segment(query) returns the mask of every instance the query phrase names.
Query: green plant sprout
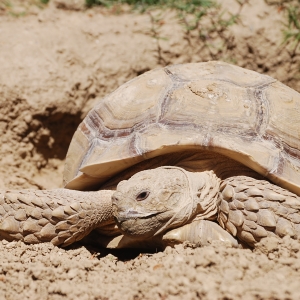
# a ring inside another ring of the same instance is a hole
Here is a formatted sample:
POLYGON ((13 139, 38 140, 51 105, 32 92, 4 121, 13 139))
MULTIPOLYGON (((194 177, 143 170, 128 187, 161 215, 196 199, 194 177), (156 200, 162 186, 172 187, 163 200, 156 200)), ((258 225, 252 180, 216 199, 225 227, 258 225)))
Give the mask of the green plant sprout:
POLYGON ((291 7, 287 7, 288 17, 288 24, 286 25, 287 29, 285 30, 284 31, 284 43, 291 43, 293 44, 294 52, 295 53, 300 43, 300 7, 298 6, 289 6, 291 7))

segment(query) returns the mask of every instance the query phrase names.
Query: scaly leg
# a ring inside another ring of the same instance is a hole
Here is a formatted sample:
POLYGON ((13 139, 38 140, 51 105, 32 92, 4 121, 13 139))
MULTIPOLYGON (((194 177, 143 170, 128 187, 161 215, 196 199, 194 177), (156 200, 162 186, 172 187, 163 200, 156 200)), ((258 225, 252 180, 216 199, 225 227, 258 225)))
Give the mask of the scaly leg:
POLYGON ((276 235, 280 237, 287 235, 297 238, 300 238, 300 198, 296 195, 280 187, 266 181, 258 180, 244 176, 238 176, 229 178, 223 181, 220 187, 219 199, 220 199, 218 219, 221 226, 241 241, 252 247, 264 237, 276 235))
POLYGON ((27 243, 52 242, 55 245, 59 245, 66 246, 81 239, 88 234, 95 228, 103 228, 104 232, 115 224, 112 213, 111 196, 114 191, 106 190, 102 190, 95 192, 85 192, 63 189, 56 189, 52 190, 30 190, 8 191, 0 193, 0 239, 15 240, 21 240, 27 243))

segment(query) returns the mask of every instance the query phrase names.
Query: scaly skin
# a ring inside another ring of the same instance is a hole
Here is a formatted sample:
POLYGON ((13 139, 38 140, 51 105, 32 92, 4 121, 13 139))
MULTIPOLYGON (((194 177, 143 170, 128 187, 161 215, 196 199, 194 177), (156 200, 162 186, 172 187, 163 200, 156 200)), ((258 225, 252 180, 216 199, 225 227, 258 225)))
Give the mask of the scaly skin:
MULTIPOLYGON (((199 243, 199 233, 194 229, 185 228, 185 233, 180 233, 180 227, 184 227, 202 219, 217 220, 222 227, 243 244, 252 247, 264 237, 276 235, 280 237, 287 235, 300 239, 300 197, 280 187, 263 180, 259 180, 244 176, 237 176, 226 179, 222 183, 213 172, 205 172, 193 173, 177 167, 164 167, 151 170, 147 170, 136 174, 127 181, 123 181, 117 186, 117 191, 113 196, 113 209, 118 225, 123 232, 129 236, 141 238, 150 237, 157 234, 163 234, 173 228, 178 228, 176 235, 178 241, 182 238, 183 243, 186 236, 190 242, 199 243)), ((208 237, 200 237, 206 240, 210 240, 211 229, 202 232, 208 237)), ((225 234, 220 239, 226 238, 225 234)))
POLYGON ((300 239, 300 200, 298 196, 284 189, 265 181, 259 180, 244 176, 231 177, 221 182, 213 172, 192 173, 176 167, 165 167, 138 173, 127 181, 122 181, 115 192, 110 190, 102 190, 95 192, 83 192, 64 189, 48 190, 41 191, 37 190, 8 191, 0 193, 0 238, 10 240, 21 240, 28 243, 51 242, 55 245, 66 246, 83 238, 96 228, 99 234, 108 235, 106 243, 110 247, 150 247, 155 244, 162 247, 187 240, 199 244, 204 244, 208 241, 214 239, 227 241, 236 247, 236 241, 229 236, 223 229, 218 230, 215 224, 204 219, 217 219, 221 227, 225 229, 242 243, 248 246, 252 247, 264 237, 277 235, 281 237, 288 235, 300 239), (121 229, 128 237, 112 237, 120 233, 114 226, 113 214, 115 214, 121 229), (143 191, 150 191, 150 196, 137 201, 136 197, 143 191), (112 197, 114 209, 112 207, 112 197))
POLYGON ((220 201, 218 219, 219 224, 234 236, 243 242, 252 247, 264 237, 276 235, 282 237, 286 235, 296 238, 300 238, 300 200, 298 196, 280 187, 263 180, 258 180, 244 176, 230 177, 222 182, 220 189, 220 201))
POLYGON ((192 226, 188 225, 181 229, 176 229, 169 231, 165 236, 158 236, 145 240, 137 240, 122 236, 116 228, 112 213, 111 197, 114 191, 107 190, 103 190, 96 192, 81 192, 64 189, 57 189, 53 190, 30 190, 8 191, 0 193, 0 239, 13 240, 21 240, 27 243, 32 243, 51 242, 55 245, 66 246, 87 236, 92 230, 97 228, 97 230, 87 242, 101 246, 111 248, 129 248, 162 249, 169 245, 173 245, 179 243, 183 240, 188 240, 188 236, 196 230, 200 234, 197 243, 202 246, 207 243, 206 239, 207 235, 203 232, 209 231, 209 239, 220 239, 225 240, 235 245, 236 241, 228 233, 217 230, 207 221, 202 220, 199 224, 193 223, 192 226))
POLYGON ((83 192, 64 189, 55 189, 53 190, 30 190, 8 191, 0 193, 0 238, 10 240, 21 240, 27 243, 52 242, 55 245, 59 245, 66 246, 81 239, 88 234, 95 228, 104 227, 114 223, 112 214, 111 197, 113 191, 107 190, 102 190, 95 192, 83 192))

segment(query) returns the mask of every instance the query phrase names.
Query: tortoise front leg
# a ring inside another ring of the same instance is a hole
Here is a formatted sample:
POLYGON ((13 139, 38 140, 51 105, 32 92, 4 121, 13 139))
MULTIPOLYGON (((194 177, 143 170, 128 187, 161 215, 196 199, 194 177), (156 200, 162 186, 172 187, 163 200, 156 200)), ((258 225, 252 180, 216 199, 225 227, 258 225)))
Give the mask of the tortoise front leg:
POLYGON ((112 212, 111 197, 114 191, 106 190, 102 190, 95 192, 85 192, 63 189, 56 189, 52 190, 30 190, 8 191, 0 193, 0 239, 15 240, 21 240, 27 243, 52 242, 55 245, 59 245, 66 246, 81 239, 92 231, 95 227, 105 230, 110 227, 112 228, 115 223, 113 219, 112 212))
POLYGON ((169 231, 162 236, 162 242, 166 248, 166 246, 172 246, 182 243, 186 241, 190 242, 199 246, 203 246, 208 245, 213 241, 218 241, 230 243, 229 244, 234 247, 239 247, 238 241, 230 234, 222 228, 216 223, 211 221, 205 220, 197 220, 178 228, 169 231))
POLYGON ((221 226, 241 241, 252 247, 263 238, 276 235, 280 237, 287 235, 296 238, 300 238, 300 198, 296 195, 278 186, 272 184, 266 181, 257 180, 246 176, 238 176, 225 179, 220 187, 220 201, 218 219, 221 226))

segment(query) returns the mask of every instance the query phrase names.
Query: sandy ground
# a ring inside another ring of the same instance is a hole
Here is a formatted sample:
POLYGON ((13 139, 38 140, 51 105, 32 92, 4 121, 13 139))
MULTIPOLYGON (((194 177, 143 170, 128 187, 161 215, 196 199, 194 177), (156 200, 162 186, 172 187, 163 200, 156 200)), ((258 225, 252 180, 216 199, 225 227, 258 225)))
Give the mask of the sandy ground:
MULTIPOLYGON (((172 11, 153 11, 143 14, 128 12, 128 7, 121 7, 117 11, 98 8, 83 10, 81 1, 51 1, 44 9, 26 1, 12 2, 12 7, 0 1, 0 155, 0 189, 39 188, 53 188, 61 186, 64 158, 74 130, 90 108, 100 99, 126 81, 148 70, 169 64, 215 60, 221 60, 267 74, 300 91, 300 51, 291 44, 283 44, 283 31, 287 22, 286 11, 281 5, 272 5, 260 0, 249 1, 249 4, 231 0, 222 1, 222 10, 211 9, 194 30, 188 30, 172 11), (230 26, 221 25, 233 15, 238 15, 236 23, 230 26)), ((196 249, 189 246, 180 246, 153 254, 126 251, 110 252, 81 245, 75 245, 69 249, 61 249, 49 244, 35 245, 26 245, 20 242, 0 242, 0 299, 227 299, 299 299, 299 272, 300 265, 299 242, 287 239, 280 241, 272 239, 264 241, 254 251, 237 249, 218 244, 196 249)))

